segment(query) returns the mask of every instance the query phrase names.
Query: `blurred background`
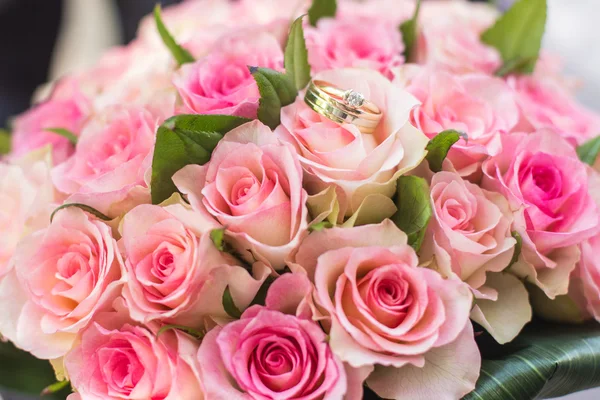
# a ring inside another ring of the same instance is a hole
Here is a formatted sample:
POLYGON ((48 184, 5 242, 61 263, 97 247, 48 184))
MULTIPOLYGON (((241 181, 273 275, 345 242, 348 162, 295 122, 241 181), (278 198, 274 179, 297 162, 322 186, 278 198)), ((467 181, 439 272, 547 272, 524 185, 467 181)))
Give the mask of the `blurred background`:
MULTIPOLYGON (((112 46, 130 41, 134 37, 139 20, 151 11, 157 0, 0 0, 0 52, 2 59, 0 66, 0 127, 4 126, 6 120, 28 108, 34 93, 43 83, 94 64, 105 50, 112 46)), ((600 0, 549 0, 549 19, 547 24, 544 47, 564 58, 566 73, 580 78, 582 84, 578 94, 582 102, 596 111, 600 111, 600 52, 594 51, 597 46, 597 20, 600 15, 600 0)), ((47 362, 30 360, 9 345, 3 344, 0 348, 0 374, 5 382, 11 382, 11 388, 0 388, 0 400, 14 400, 35 399, 42 388, 54 381, 53 373, 47 362), (24 397, 16 393, 20 390, 28 390, 34 397, 24 397)), ((600 389, 575 394, 561 399, 567 400, 600 400, 600 389)), ((508 7, 513 0, 489 0, 502 8, 508 7)), ((159 0, 164 6, 181 0, 159 0)), ((54 397, 60 399, 66 397, 64 392, 54 397)))

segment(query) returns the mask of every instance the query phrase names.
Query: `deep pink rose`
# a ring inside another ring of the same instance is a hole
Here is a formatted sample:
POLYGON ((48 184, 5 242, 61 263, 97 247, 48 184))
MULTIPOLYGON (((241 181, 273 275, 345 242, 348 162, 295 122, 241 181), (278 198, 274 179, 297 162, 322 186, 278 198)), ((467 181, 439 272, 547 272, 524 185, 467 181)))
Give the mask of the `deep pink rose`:
POLYGON ((0 332, 17 346, 39 358, 50 359, 62 356, 70 349, 79 331, 88 325, 99 311, 105 311, 121 291, 121 268, 123 262, 110 227, 74 206, 57 212, 49 228, 31 234, 20 243, 14 256, 14 268, 0 282, 0 301, 4 308, 0 318, 0 332))
POLYGON ((283 63, 283 54, 280 46, 275 37, 264 31, 257 29, 248 29, 220 39, 213 50, 207 55, 194 63, 183 65, 175 74, 173 82, 181 98, 180 113, 195 114, 225 114, 251 118, 255 118, 260 96, 257 85, 249 70, 249 66, 258 67, 265 67, 281 71, 283 63))
POLYGON ((251 259, 257 258, 278 269, 284 268, 285 258, 299 243, 307 228, 306 193, 302 187, 302 169, 294 148, 288 144, 280 143, 268 127, 257 121, 253 121, 228 132, 213 151, 210 162, 203 166, 191 165, 185 167, 174 175, 173 180, 182 193, 187 194, 193 208, 197 211, 209 213, 226 228, 239 250, 251 259))
POLYGON ((500 79, 481 74, 453 75, 447 72, 425 69, 412 79, 407 89, 423 103, 412 112, 413 123, 430 138, 447 129, 454 129, 465 133, 469 139, 462 138, 451 149, 449 157, 457 171, 463 176, 468 176, 477 172, 483 160, 489 155, 497 155, 501 150, 500 135, 511 131, 518 121, 518 109, 512 92, 506 83, 500 79))
POLYGON ((514 227, 523 238, 523 248, 520 260, 513 268, 518 274, 537 284, 552 298, 556 295, 566 293, 568 288, 568 277, 579 258, 578 244, 594 235, 598 230, 599 219, 597 206, 590 194, 590 186, 588 182, 591 178, 585 165, 579 160, 575 151, 569 143, 553 131, 543 130, 530 134, 512 134, 503 136, 503 151, 483 164, 484 176, 482 184, 484 188, 500 192, 510 201, 513 210, 517 210, 514 227))
POLYGON ((69 88, 57 89, 50 98, 28 110, 16 118, 13 123, 13 127, 11 157, 20 157, 31 151, 49 144, 53 147, 53 164, 57 165, 69 157, 74 152, 74 146, 65 138, 55 133, 47 131, 48 128, 62 128, 79 135, 84 124, 91 112, 91 103, 79 90, 77 81, 69 80, 65 82, 59 82, 57 86, 69 86, 69 88))
POLYGON ((72 195, 68 201, 87 204, 110 216, 118 216, 140 203, 149 202, 149 191, 144 177, 150 165, 158 122, 147 110, 134 108, 130 109, 117 107, 107 109, 88 123, 83 130, 74 155, 64 163, 56 167, 52 172, 53 181, 58 189, 64 193, 72 195))
POLYGON ((509 265, 513 256, 516 241, 511 235, 513 216, 507 200, 501 194, 484 190, 474 184, 464 180, 455 173, 442 171, 432 176, 430 194, 433 216, 420 253, 421 260, 425 262, 434 259, 430 267, 437 269, 443 276, 455 276, 469 285, 477 301, 470 316, 487 329, 498 342, 505 343, 513 339, 531 318, 531 312, 526 289, 517 277, 495 274, 505 270, 509 265), (511 313, 509 318, 498 310, 506 310, 511 313))
POLYGON ((354 17, 346 18, 326 18, 319 20, 317 27, 306 26, 306 43, 309 54, 309 62, 314 74, 326 70, 349 67, 369 68, 380 72, 387 77, 391 78, 391 69, 400 65, 404 62, 403 52, 405 47, 397 24, 393 24, 381 18, 354 17))
POLYGON ((219 226, 212 220, 207 221, 181 204, 172 204, 164 207, 153 205, 140 205, 125 215, 122 225, 122 243, 126 260, 123 274, 126 280, 123 292, 131 317, 135 320, 144 323, 155 320, 192 327, 203 328, 206 317, 224 318, 228 317, 220 301, 216 301, 228 285, 236 305, 242 309, 248 306, 271 271, 267 268, 257 266, 257 280, 252 277, 232 256, 217 249, 210 238, 210 231, 219 226))
POLYGON ((90 325, 82 334, 78 343, 65 357, 65 366, 71 382, 80 399, 92 400, 121 399, 143 400, 152 399, 177 400, 196 400, 203 399, 202 385, 198 378, 195 357, 198 344, 188 336, 175 330, 163 333, 158 338, 156 329, 136 325, 128 321, 122 312, 109 312, 100 314, 97 321, 90 325))
POLYGON ((347 124, 341 126, 318 114, 309 108, 300 97, 295 103, 281 109, 281 125, 274 131, 281 140, 291 143, 296 147, 301 162, 306 173, 305 186, 310 194, 315 194, 332 186, 336 187, 341 216, 349 216, 355 213, 370 194, 389 198, 394 194, 397 177, 415 168, 424 157, 427 138, 410 124, 410 110, 419 103, 413 96, 395 86, 380 74, 374 71, 355 69, 343 69, 323 72, 315 77, 329 82, 341 88, 356 90, 378 106, 383 112, 383 118, 373 134, 361 134, 356 126, 347 124))
POLYGON ((445 279, 436 271, 418 266, 418 259, 413 249, 407 245, 407 236, 388 219, 380 224, 349 228, 332 228, 311 234, 303 242, 293 258, 293 264, 305 267, 309 277, 314 276, 317 303, 324 311, 330 323, 330 344, 334 353, 343 361, 354 367, 371 367, 377 365, 367 380, 367 385, 383 398, 404 399, 459 398, 473 389, 479 373, 480 355, 475 343, 469 318, 472 296, 467 285, 453 277, 445 279), (461 354, 460 358, 448 358, 446 354, 461 354))
POLYGON ((574 96, 558 83, 550 79, 543 79, 536 77, 516 77, 512 76, 507 80, 515 92, 521 112, 521 119, 515 130, 521 132, 531 132, 541 129, 548 128, 556 131, 573 145, 578 145, 597 136, 600 132, 600 116, 578 103, 574 96))

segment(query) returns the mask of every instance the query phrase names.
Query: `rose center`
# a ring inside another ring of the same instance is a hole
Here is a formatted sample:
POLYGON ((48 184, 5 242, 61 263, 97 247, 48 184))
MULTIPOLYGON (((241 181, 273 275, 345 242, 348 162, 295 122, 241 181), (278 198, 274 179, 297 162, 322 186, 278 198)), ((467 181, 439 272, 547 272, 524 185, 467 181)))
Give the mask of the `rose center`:
POLYGON ((554 168, 547 167, 543 166, 537 166, 532 168, 532 177, 535 184, 538 188, 546 194, 547 198, 555 198, 561 195, 562 178, 559 171, 554 168))
POLYGON ((144 369, 134 350, 128 342, 118 341, 120 343, 113 343, 112 346, 120 346, 115 348, 111 348, 109 343, 106 347, 99 349, 98 353, 103 380, 107 385, 111 391, 124 395, 129 395, 133 390, 141 379, 143 375, 144 369))

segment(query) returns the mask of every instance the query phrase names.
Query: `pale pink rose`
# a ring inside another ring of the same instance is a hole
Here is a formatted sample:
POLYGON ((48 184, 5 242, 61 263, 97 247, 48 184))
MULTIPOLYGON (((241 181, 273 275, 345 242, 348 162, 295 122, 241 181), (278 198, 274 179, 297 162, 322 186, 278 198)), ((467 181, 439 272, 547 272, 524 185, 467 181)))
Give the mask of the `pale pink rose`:
POLYGON ((114 399, 134 399, 201 400, 204 396, 201 383, 198 378, 195 354, 199 344, 188 336, 177 331, 166 332, 157 337, 157 325, 151 329, 137 325, 127 320, 122 311, 101 313, 96 322, 92 323, 82 334, 77 344, 65 357, 65 364, 71 383, 81 399, 97 400, 114 399))
POLYGON ((584 242, 580 245, 581 255, 581 259, 576 270, 574 279, 579 278, 579 282, 583 289, 583 293, 576 293, 574 297, 578 299, 577 295, 583 294, 583 299, 579 302, 583 309, 592 315, 596 320, 600 321, 600 260, 598 256, 600 253, 600 235, 597 235, 584 242))
POLYGON ((237 400, 264 399, 360 399, 362 392, 362 380, 358 379, 358 374, 346 373, 343 363, 334 356, 327 342, 325 333, 318 324, 310 319, 310 312, 304 313, 307 298, 312 295, 313 286, 304 275, 287 273, 275 280, 268 292, 265 306, 254 306, 247 310, 238 321, 211 330, 203 340, 198 353, 198 359, 207 397, 237 400))
POLYGON ((292 262, 305 268, 309 277, 314 276, 316 291, 315 300, 325 312, 329 325, 330 344, 333 352, 352 367, 376 366, 366 382, 382 398, 405 399, 459 398, 473 389, 479 373, 480 358, 469 319, 472 297, 467 285, 452 277, 444 279, 437 271, 417 266, 418 260, 414 251, 407 243, 407 236, 388 219, 384 223, 351 228, 332 228, 311 234, 302 242, 292 262), (447 354, 461 354, 459 358, 448 358, 447 354))
POLYGON ((289 32, 290 22, 307 13, 310 4, 305 0, 240 0, 232 3, 233 7, 231 12, 236 16, 229 22, 233 22, 230 27, 233 31, 238 29, 259 26, 275 36, 283 47, 286 43, 289 32))
POLYGON ((515 96, 519 105, 521 118, 515 131, 522 132, 531 132, 541 129, 551 129, 556 131, 574 146, 579 145, 597 136, 600 132, 600 116, 577 102, 574 96, 558 82, 548 79, 525 76, 520 77, 512 76, 508 78, 508 82, 515 91, 515 96))
POLYGON ((341 19, 361 17, 381 19, 397 27, 404 21, 412 17, 414 13, 415 6, 415 2, 411 0, 371 0, 367 1, 345 0, 338 0, 337 7, 336 17, 341 19))
POLYGON ((410 111, 419 103, 413 96, 394 85, 376 71, 353 69, 343 69, 320 73, 314 78, 327 81, 341 88, 354 90, 361 93, 380 108, 383 114, 383 118, 373 134, 361 134, 356 126, 347 124, 341 126, 318 114, 308 107, 300 97, 295 103, 281 109, 281 125, 274 131, 280 139, 293 144, 296 148, 305 171, 305 186, 310 194, 316 194, 332 185, 337 188, 341 216, 350 215, 357 211, 367 196, 374 194, 390 197, 395 193, 395 183, 398 176, 411 170, 420 164, 425 155, 428 138, 410 124, 410 111))
POLYGON ((20 157, 31 151, 51 144, 53 149, 53 164, 57 165, 69 157, 74 151, 74 146, 65 138, 55 133, 47 131, 48 128, 59 128, 68 130, 78 136, 91 111, 90 100, 83 95, 79 90, 77 81, 69 80, 65 82, 59 82, 57 87, 64 87, 60 90, 56 89, 50 98, 37 105, 15 118, 13 125, 11 157, 20 157))
POLYGON ((559 134, 549 130, 543 130, 530 134, 512 134, 503 136, 503 151, 483 163, 484 178, 482 183, 484 188, 500 192, 510 201, 513 210, 517 210, 514 227, 523 238, 523 248, 520 260, 513 268, 519 275, 526 276, 533 282, 539 285, 550 298, 567 292, 569 275, 579 258, 578 244, 594 235, 598 230, 599 217, 598 208, 590 193, 591 187, 589 183, 591 177, 585 165, 579 160, 575 151, 559 134))
POLYGON ((502 64, 501 54, 495 49, 483 43, 480 38, 482 32, 494 22, 498 12, 488 5, 477 5, 461 1, 429 1, 423 3, 421 15, 419 19, 421 23, 421 31, 416 46, 416 56, 418 64, 426 64, 435 68, 444 69, 457 74, 478 72, 492 75, 502 64))
POLYGON ((425 69, 412 79, 407 89, 423 103, 412 112, 413 123, 430 138, 447 129, 454 129, 466 134, 468 138, 461 138, 452 148, 448 156, 455 169, 464 177, 476 173, 487 156, 497 154, 502 150, 500 135, 511 131, 518 121, 518 109, 512 92, 506 83, 500 79, 481 74, 453 75, 447 72, 425 69))
POLYGON ((381 18, 353 17, 346 18, 324 18, 318 21, 317 27, 305 27, 306 44, 309 56, 309 62, 314 74, 326 70, 348 67, 355 67, 372 69, 380 72, 387 77, 391 79, 391 69, 400 65, 404 62, 403 52, 404 46, 398 26, 381 18))
POLYGON ((48 228, 34 233, 22 240, 14 254, 14 268, 0 282, 0 302, 4 308, 0 321, 0 332, 17 346, 39 358, 52 359, 64 355, 72 346, 79 332, 90 323, 98 312, 107 309, 120 292, 122 260, 110 227, 75 207, 59 211, 48 228))
POLYGON ((181 98, 180 113, 195 114, 222 114, 233 115, 255 119, 260 96, 256 82, 250 72, 249 67, 265 67, 281 71, 283 64, 283 53, 279 44, 275 37, 261 29, 247 29, 222 38, 209 54, 194 63, 184 65, 174 74, 173 82, 181 98))
POLYGON ((217 249, 210 238, 210 231, 218 226, 212 221, 203 220, 200 215, 189 210, 180 204, 174 204, 163 207, 148 205, 140 205, 125 215, 122 225, 122 246, 126 260, 123 274, 126 279, 123 293, 130 315, 135 320, 144 323, 155 320, 202 329, 206 318, 227 318, 221 301, 216 301, 228 285, 236 305, 243 309, 252 301, 270 271, 266 267, 259 271, 259 279, 254 279, 232 256, 217 249))
POLYGON ((145 109, 113 107, 107 109, 89 122, 83 130, 74 155, 64 163, 54 168, 52 175, 53 181, 59 191, 71 195, 68 201, 87 204, 110 216, 118 216, 140 203, 149 202, 149 190, 144 179, 146 172, 150 166, 158 121, 145 109))
POLYGON ((57 200, 50 178, 51 162, 51 157, 49 149, 45 150, 41 149, 33 152, 19 159, 14 160, 10 163, 0 163, 0 278, 9 271, 9 262, 21 238, 30 232, 44 228, 49 222, 49 214, 53 208, 52 204, 57 200))

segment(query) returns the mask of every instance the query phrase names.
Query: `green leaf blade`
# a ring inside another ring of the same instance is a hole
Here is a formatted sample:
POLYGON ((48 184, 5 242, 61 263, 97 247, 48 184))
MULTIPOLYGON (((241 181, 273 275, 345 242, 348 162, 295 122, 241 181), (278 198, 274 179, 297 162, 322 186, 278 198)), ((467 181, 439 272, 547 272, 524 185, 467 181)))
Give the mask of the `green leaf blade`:
POLYGON ((577 147, 577 154, 581 161, 589 165, 593 166, 600 152, 600 136, 596 136, 598 137, 592 139, 577 147))
POLYGON ((404 54, 406 60, 412 60, 414 57, 414 52, 415 44, 417 40, 418 32, 418 28, 417 23, 421 5, 421 0, 417 0, 416 7, 413 16, 409 19, 403 22, 399 27, 405 47, 404 54))
POLYGON ((239 319, 241 317, 242 313, 236 305, 233 299, 228 285, 223 292, 222 299, 222 304, 227 314, 231 317, 235 319, 239 319))
POLYGON ((331 18, 335 17, 337 10, 337 4, 336 0, 313 0, 312 4, 308 12, 310 26, 316 26, 318 21, 322 18, 331 18))
POLYGON ((157 29, 162 40, 165 45, 169 50, 178 64, 178 65, 182 65, 187 63, 191 63, 195 61, 194 57, 186 50, 177 43, 162 21, 161 8, 159 4, 157 4, 154 9, 154 16, 157 29))
POLYGON ((170 330, 178 330, 183 332, 199 340, 200 340, 204 337, 204 333, 201 332, 193 328, 181 325, 171 324, 162 326, 156 334, 157 339, 164 333, 170 330))
POLYGON ((519 0, 497 20, 495 24, 482 34, 481 39, 484 43, 496 48, 501 54, 504 64, 497 73, 501 72, 502 76, 512 73, 522 73, 529 74, 533 72, 539 55, 547 17, 547 0, 519 0))
POLYGON ((274 130, 280 123, 280 114, 281 108, 287 106, 295 101, 298 91, 288 75, 267 68, 249 67, 251 73, 256 81, 261 97, 259 101, 259 106, 257 114, 259 120, 274 130))
POLYGON ((397 182, 397 193, 396 204, 398 211, 390 218, 408 237, 408 242, 417 252, 420 249, 427 227, 432 216, 432 210, 429 197, 429 188, 426 181, 422 178, 414 176, 401 176, 397 182))
POLYGON ((308 60, 308 52, 306 46, 302 21, 303 23, 303 16, 295 20, 291 26, 285 50, 284 64, 286 73, 295 84, 296 89, 300 90, 306 87, 311 78, 310 73, 310 66, 308 60))
POLYGON ((59 135, 67 139, 72 144, 77 146, 78 138, 73 132, 63 128, 46 128, 45 131, 51 132, 59 135))
POLYGON ((443 163, 451 147, 460 140, 462 133, 455 130, 447 130, 442 132, 441 132, 430 140, 426 147, 428 153, 426 157, 430 168, 434 172, 438 172, 442 170, 443 163))

